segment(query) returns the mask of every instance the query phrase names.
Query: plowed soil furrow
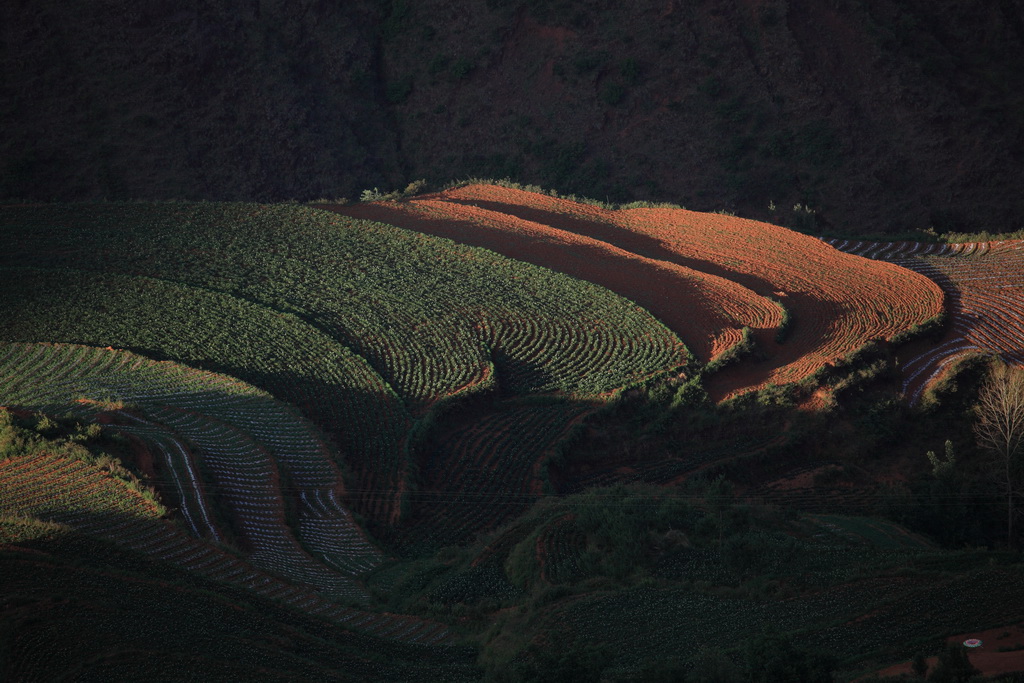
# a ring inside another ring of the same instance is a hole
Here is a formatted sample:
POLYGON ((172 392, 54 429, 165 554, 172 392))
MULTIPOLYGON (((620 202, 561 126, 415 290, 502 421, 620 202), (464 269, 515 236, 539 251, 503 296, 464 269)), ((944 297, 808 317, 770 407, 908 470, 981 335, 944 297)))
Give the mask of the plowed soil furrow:
MULTIPOLYGON (((675 332, 701 360, 709 360, 737 342, 740 328, 751 327, 765 362, 735 365, 709 380, 708 390, 717 399, 768 384, 796 381, 875 338, 887 338, 940 312, 943 292, 925 277, 894 265, 843 254, 814 238, 772 225, 727 216, 674 209, 611 210, 536 193, 488 185, 471 185, 400 202, 369 203, 333 208, 352 217, 380 221, 482 247, 600 284, 644 306, 675 332), (792 330, 783 344, 775 343, 775 331, 781 323, 781 310, 767 296, 781 300, 793 319, 792 330)), ((865 252, 873 245, 855 242, 845 245, 865 252)))
MULTIPOLYGON (((813 372, 820 365, 850 352, 872 338, 887 338, 940 312, 942 303, 942 291, 926 279, 889 264, 876 264, 861 258, 834 258, 835 252, 813 238, 777 226, 726 216, 665 209, 635 209, 621 212, 624 224, 682 258, 704 263, 707 270, 733 280, 761 294, 776 296, 789 311, 794 323, 784 345, 768 345, 769 361, 736 373, 752 385, 797 381, 813 372)), ((725 391, 740 378, 726 377, 725 391)))
MULTIPOLYGON (((942 340, 930 349, 908 360, 903 366, 905 395, 913 404, 921 399, 928 388, 959 358, 969 353, 986 351, 998 354, 1006 363, 1021 364, 1024 359, 1024 242, 1017 240, 942 245, 911 242, 887 243, 868 243, 860 250, 869 257, 889 260, 934 280, 946 294, 949 326, 942 340)), ((847 250, 853 247, 841 240, 829 240, 834 248, 847 250)))
MULTIPOLYGON (((161 434, 159 428, 151 427, 151 431, 141 436, 160 457, 163 468, 170 473, 181 502, 181 512, 195 535, 201 537, 208 535, 215 540, 222 540, 221 535, 213 521, 213 515, 208 508, 205 487, 197 473, 197 467, 192 453, 179 439, 169 434, 161 434)), ((127 416, 123 419, 132 420, 145 424, 139 417, 127 416)))
POLYGON ((0 512, 7 514, 44 514, 49 517, 70 511, 89 511, 110 508, 129 514, 153 515, 155 506, 119 481, 113 479, 101 471, 80 461, 49 453, 0 462, 0 512))
POLYGON ((411 537, 422 535, 449 543, 455 539, 465 539, 480 531, 494 528, 530 503, 539 491, 540 467, 549 451, 586 412, 585 408, 571 407, 546 412, 525 405, 506 409, 456 431, 445 439, 432 461, 423 471, 422 505, 415 506, 413 526, 407 531, 411 537))

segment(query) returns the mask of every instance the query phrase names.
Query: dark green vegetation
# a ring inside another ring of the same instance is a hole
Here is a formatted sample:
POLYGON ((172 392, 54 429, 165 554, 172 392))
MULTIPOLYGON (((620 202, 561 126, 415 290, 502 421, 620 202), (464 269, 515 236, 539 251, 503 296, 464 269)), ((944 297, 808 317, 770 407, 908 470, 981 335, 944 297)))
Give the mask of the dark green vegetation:
POLYGON ((1024 10, 1018 0, 907 0, 729 3, 715 1, 467 0, 456 16, 447 0, 369 0, 239 3, 209 2, 190 8, 149 3, 137 6, 40 0, 0 7, 0 113, 0 198, 13 200, 146 199, 279 200, 354 197, 374 186, 390 191, 420 177, 436 183, 460 176, 504 177, 615 201, 668 200, 699 210, 727 209, 795 227, 896 232, 933 226, 940 231, 1001 231, 1024 226, 1016 179, 1024 175, 1024 144, 1019 125, 1024 109, 1024 10))
MULTIPOLYGON (((698 364, 667 329, 641 308, 600 288, 451 242, 295 205, 126 203, 0 208, 0 406, 0 505, 0 672, 16 681, 76 677, 100 680, 198 676, 209 679, 438 680, 846 680, 919 653, 939 654, 944 636, 1013 624, 1024 601, 1021 555, 1004 550, 1006 501, 971 433, 972 404, 989 367, 983 357, 961 364, 913 412, 900 403, 895 368, 912 347, 872 343, 803 382, 711 405, 702 384, 717 368, 698 364), (314 523, 329 494, 351 508, 369 533, 366 563, 343 566, 349 594, 288 553, 330 558, 314 523), (168 474, 184 475, 194 463, 196 485, 168 474), (150 464, 130 436, 149 444, 150 464), (294 536, 298 547, 265 542, 294 536)), ((750 344, 736 350, 735 364, 759 362, 750 344)))

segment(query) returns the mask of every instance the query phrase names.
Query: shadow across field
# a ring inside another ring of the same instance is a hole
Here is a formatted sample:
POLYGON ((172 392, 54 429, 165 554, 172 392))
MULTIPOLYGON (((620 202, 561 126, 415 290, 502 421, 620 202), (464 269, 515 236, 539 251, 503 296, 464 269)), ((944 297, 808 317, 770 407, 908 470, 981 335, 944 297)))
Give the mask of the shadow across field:
MULTIPOLYGON (((475 650, 462 647, 437 648, 396 642, 356 631, 248 590, 76 531, 20 539, 0 549, 0 568, 5 590, 16 597, 5 606, 2 621, 8 635, 1 671, 17 680, 60 680, 87 677, 99 680, 139 680, 173 678, 204 680, 428 680, 439 673, 462 681, 474 667, 475 650), (43 655, 39 643, 44 643, 47 654, 59 649, 62 657, 43 655)), ((120 526, 127 520, 111 519, 83 520, 120 526)))

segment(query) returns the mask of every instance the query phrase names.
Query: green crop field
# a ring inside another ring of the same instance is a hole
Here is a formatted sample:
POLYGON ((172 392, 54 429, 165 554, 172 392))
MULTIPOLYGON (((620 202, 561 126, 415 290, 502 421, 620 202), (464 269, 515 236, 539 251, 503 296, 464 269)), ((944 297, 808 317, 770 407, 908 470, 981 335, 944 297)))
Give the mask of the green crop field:
POLYGON ((0 219, 12 242, 0 262, 5 267, 30 265, 53 270, 73 269, 159 279, 224 293, 282 314, 292 313, 367 359, 416 415, 438 400, 479 382, 494 353, 509 373, 508 391, 559 391, 580 396, 609 391, 686 361, 685 351, 674 335, 633 304, 601 288, 473 248, 379 224, 356 221, 306 207, 236 204, 121 204, 32 209, 5 208, 0 219), (546 372, 529 372, 541 364, 546 372))
POLYGON ((0 385, 8 403, 46 413, 71 415, 95 421, 97 411, 103 411, 111 431, 137 437, 155 453, 161 481, 171 489, 189 531, 195 536, 221 542, 226 535, 222 525, 232 527, 227 536, 241 539, 254 550, 253 560, 284 572, 294 580, 358 595, 357 587, 327 569, 352 566, 349 576, 378 562, 381 554, 366 541, 350 514, 338 504, 337 497, 345 488, 321 432, 291 409, 265 393, 226 376, 192 370, 169 361, 154 362, 127 352, 73 345, 5 344, 0 351, 0 385), (286 523, 286 509, 299 519, 295 536, 286 523), (131 405, 133 410, 104 410, 111 401, 131 405), (297 545, 298 540, 317 557, 316 561, 297 545), (211 504, 211 495, 224 505, 211 504), (220 520, 216 508, 224 509, 220 520))

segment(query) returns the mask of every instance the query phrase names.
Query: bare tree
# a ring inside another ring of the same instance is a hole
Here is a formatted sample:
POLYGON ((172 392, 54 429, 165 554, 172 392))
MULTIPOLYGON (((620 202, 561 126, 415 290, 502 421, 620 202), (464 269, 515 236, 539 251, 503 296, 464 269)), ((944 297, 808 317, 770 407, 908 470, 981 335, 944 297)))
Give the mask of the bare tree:
POLYGON ((975 432, 979 445, 996 456, 1002 470, 1001 475, 1008 505, 1008 545, 1014 548, 1014 536, 1015 496, 1021 495, 1021 483, 1024 473, 1024 372, 1002 364, 995 366, 981 390, 976 408, 977 416, 975 432))

